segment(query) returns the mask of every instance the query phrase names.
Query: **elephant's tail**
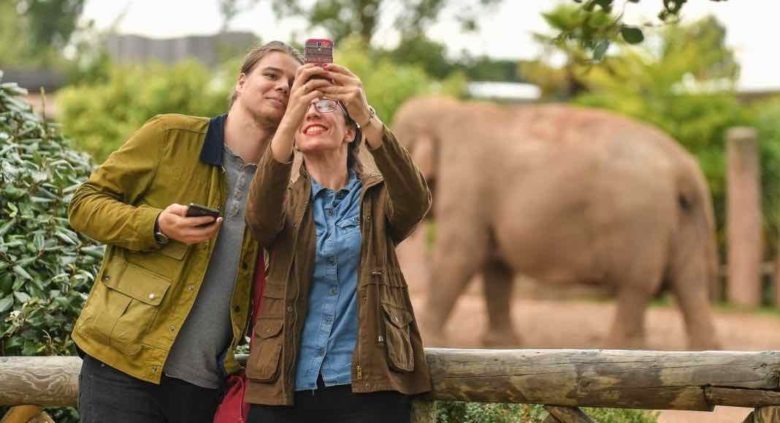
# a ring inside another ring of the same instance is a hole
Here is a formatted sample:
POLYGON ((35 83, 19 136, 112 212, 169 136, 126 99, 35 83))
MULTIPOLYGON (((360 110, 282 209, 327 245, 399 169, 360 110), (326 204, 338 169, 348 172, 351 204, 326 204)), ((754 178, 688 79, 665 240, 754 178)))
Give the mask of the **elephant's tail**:
POLYGON ((704 290, 709 298, 713 298, 718 286, 718 261, 714 214, 711 195, 707 182, 698 164, 693 157, 688 156, 677 177, 677 224, 671 242, 669 268, 667 274, 668 282, 673 290, 704 290))
POLYGON ((703 174, 692 156, 687 157, 677 176, 677 224, 671 240, 668 278, 684 318, 690 348, 697 350, 719 348, 710 302, 717 284, 718 262, 715 235, 714 215, 710 193, 703 174))

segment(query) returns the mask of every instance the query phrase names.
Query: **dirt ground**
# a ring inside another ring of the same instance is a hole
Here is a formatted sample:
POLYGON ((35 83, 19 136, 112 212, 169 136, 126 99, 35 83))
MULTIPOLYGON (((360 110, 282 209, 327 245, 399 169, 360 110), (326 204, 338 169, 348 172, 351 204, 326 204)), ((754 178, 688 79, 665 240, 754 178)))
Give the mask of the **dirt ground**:
MULTIPOLYGON (((522 337, 523 348, 602 348, 614 311, 614 304, 603 292, 584 289, 580 286, 552 291, 533 282, 518 280, 513 297, 512 319, 518 332, 522 337), (566 300, 554 300, 549 297, 566 298, 566 300)), ((733 311, 716 311, 715 319, 719 338, 725 350, 780 350, 780 316, 733 311)), ((445 330, 449 347, 480 348, 480 338, 486 326, 485 306, 477 280, 472 282, 465 295, 459 300, 445 330)), ((685 350, 686 340, 681 316, 674 305, 650 307, 646 318, 648 349, 667 350, 685 350)), ((424 300, 428 294, 426 260, 420 260, 422 249, 421 239, 415 238, 400 245, 399 255, 417 313, 424 313, 424 300)), ((751 410, 731 407, 717 407, 714 412, 661 411, 659 423, 740 423, 751 410)))

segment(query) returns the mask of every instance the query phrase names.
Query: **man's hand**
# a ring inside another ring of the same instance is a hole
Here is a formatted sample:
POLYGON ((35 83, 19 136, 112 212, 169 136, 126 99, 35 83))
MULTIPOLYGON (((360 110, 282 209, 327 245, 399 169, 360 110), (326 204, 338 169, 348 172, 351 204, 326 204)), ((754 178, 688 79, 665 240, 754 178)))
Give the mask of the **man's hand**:
POLYGON ((210 216, 190 217, 186 217, 187 206, 175 203, 170 205, 162 211, 157 220, 160 231, 169 238, 187 244, 196 244, 213 238, 220 229, 223 218, 221 217, 215 219, 210 216))

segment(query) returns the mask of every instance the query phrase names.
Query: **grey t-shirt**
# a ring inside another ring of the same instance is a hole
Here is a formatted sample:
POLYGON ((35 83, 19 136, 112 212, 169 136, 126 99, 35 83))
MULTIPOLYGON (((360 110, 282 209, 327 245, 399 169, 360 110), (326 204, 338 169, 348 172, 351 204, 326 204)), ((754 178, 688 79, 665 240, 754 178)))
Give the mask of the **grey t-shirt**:
POLYGON ((217 388, 222 384, 223 375, 218 360, 227 347, 232 337, 229 307, 237 275, 245 226, 245 208, 247 191, 256 170, 256 164, 247 164, 238 156, 225 147, 223 159, 227 182, 227 196, 223 211, 223 220, 209 264, 196 300, 175 341, 164 367, 164 373, 170 377, 177 378, 205 388, 217 388))

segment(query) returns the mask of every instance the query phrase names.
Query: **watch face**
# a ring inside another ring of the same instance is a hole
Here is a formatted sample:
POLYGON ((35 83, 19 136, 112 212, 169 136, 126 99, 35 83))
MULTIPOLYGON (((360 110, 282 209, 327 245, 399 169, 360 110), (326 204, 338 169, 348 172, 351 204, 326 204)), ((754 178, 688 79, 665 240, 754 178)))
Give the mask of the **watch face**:
POLYGON ((156 242, 161 245, 164 245, 168 243, 169 239, 167 236, 160 232, 156 232, 154 235, 156 242))

